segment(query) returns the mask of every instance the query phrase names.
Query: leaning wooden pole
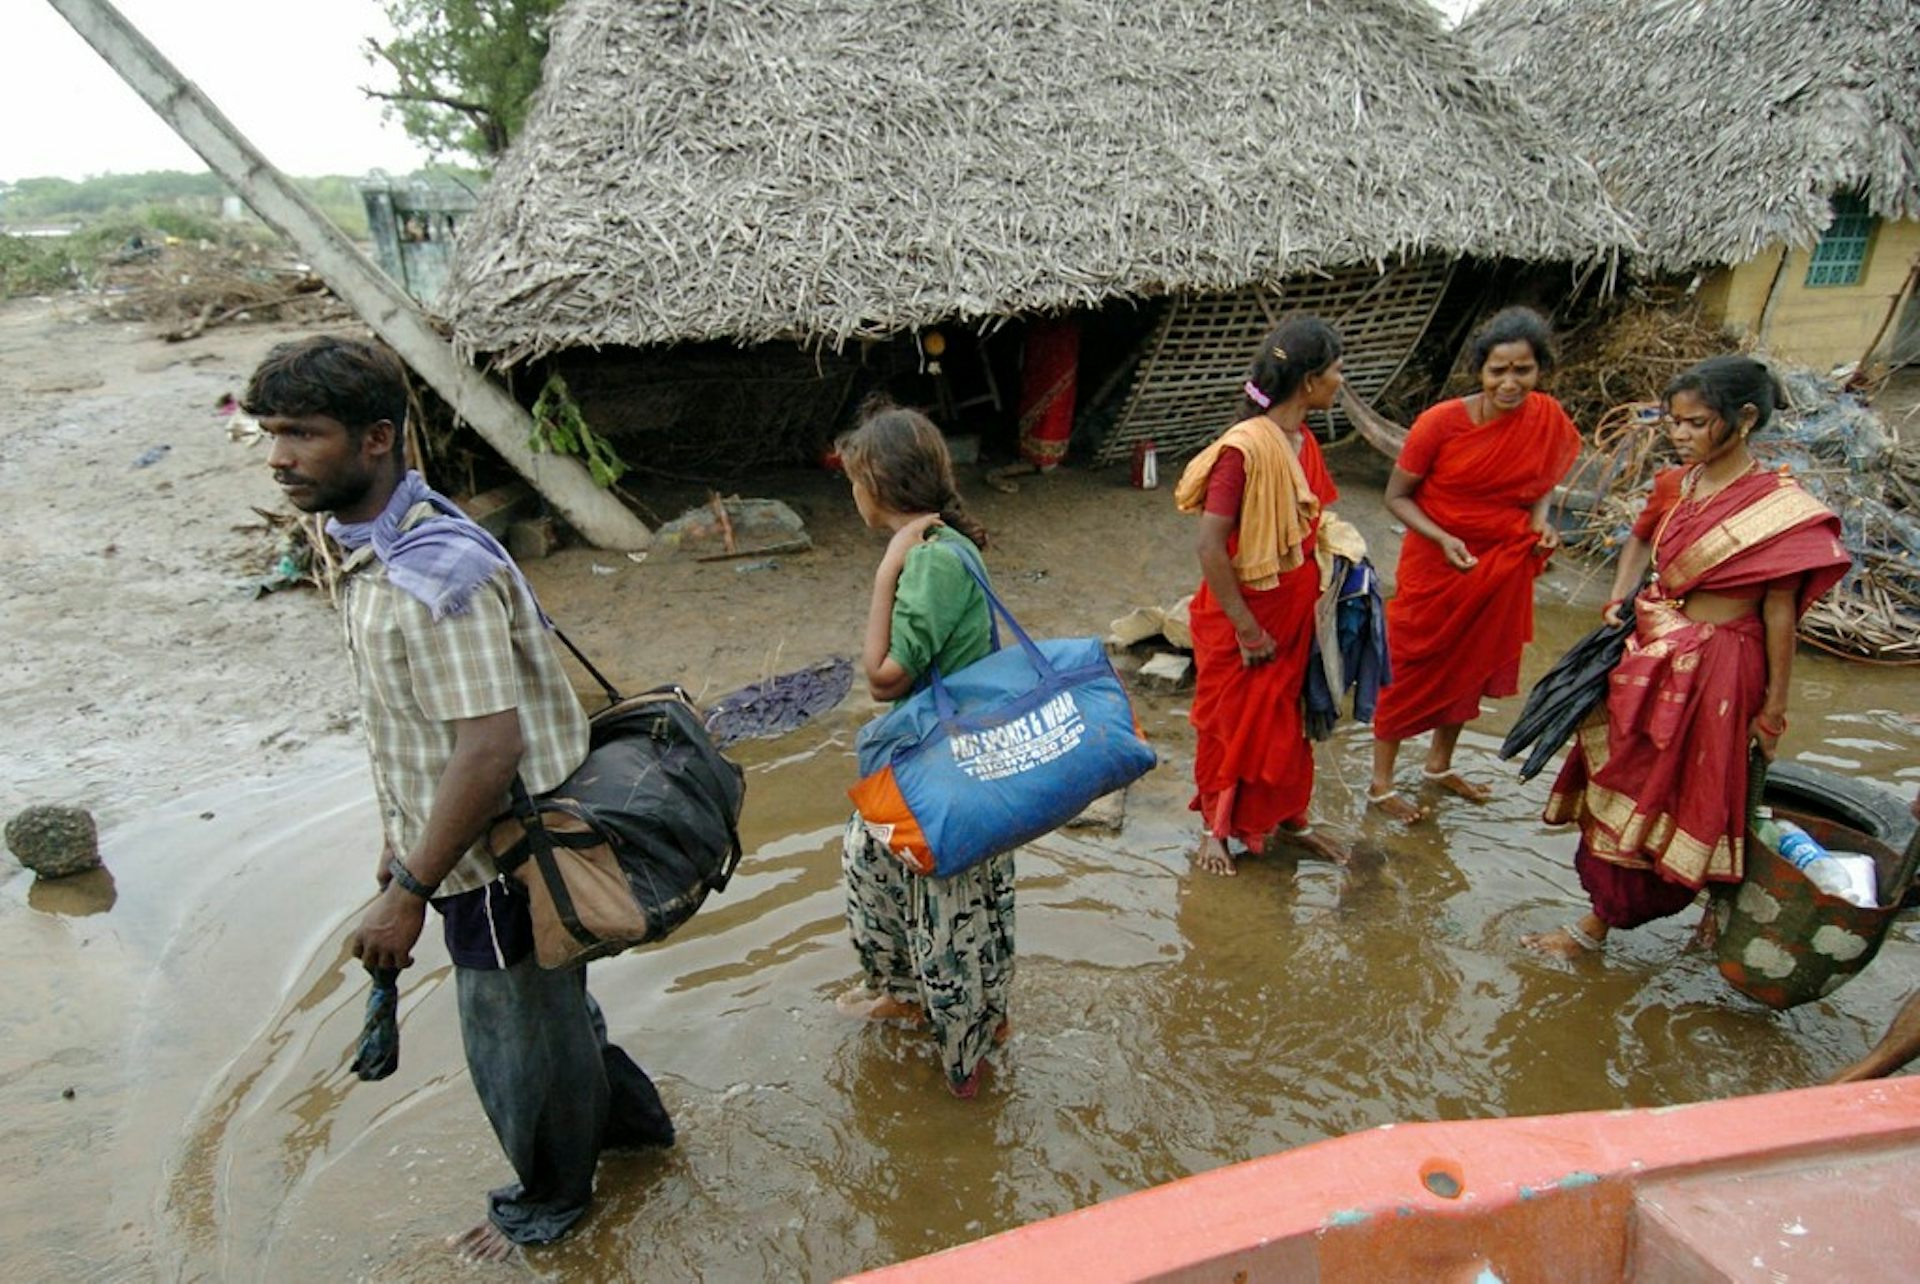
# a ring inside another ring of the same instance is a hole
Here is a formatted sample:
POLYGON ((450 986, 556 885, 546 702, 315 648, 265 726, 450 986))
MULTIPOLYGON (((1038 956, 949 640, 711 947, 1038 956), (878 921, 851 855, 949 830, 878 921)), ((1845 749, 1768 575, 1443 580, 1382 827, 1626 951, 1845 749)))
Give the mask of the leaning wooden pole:
POLYGON ((327 285, 444 398, 592 545, 612 550, 639 551, 651 543, 651 532, 609 492, 595 485, 586 467, 575 459, 532 450, 530 416, 505 390, 461 359, 407 294, 366 257, 216 109, 215 105, 106 0, 48 0, 98 53, 264 221, 293 243, 327 285))

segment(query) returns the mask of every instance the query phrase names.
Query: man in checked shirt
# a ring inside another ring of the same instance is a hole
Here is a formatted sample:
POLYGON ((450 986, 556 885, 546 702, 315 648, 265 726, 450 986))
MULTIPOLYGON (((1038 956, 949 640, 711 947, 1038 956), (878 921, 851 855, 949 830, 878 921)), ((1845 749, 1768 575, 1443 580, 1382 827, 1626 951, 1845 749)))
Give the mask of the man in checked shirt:
POLYGON ((353 932, 352 951, 369 969, 410 967, 429 903, 440 913, 455 972, 462 1037, 471 1079, 519 1181, 489 1193, 487 1218, 449 1242, 465 1256, 490 1261, 561 1236, 584 1214, 602 1145, 671 1144, 673 1128, 645 1072, 606 1039, 604 1020, 586 989, 584 969, 546 971, 536 964, 525 892, 498 873, 482 840, 493 818, 505 810, 516 772, 534 794, 557 787, 582 761, 588 748, 588 724, 547 637, 548 625, 523 576, 496 540, 404 465, 405 374, 397 358, 384 347, 343 337, 317 336, 277 346, 252 375, 242 403, 273 441, 268 463, 289 501, 301 511, 331 513, 327 531, 347 550, 342 617, 360 699, 385 841, 376 872, 380 892, 353 932))

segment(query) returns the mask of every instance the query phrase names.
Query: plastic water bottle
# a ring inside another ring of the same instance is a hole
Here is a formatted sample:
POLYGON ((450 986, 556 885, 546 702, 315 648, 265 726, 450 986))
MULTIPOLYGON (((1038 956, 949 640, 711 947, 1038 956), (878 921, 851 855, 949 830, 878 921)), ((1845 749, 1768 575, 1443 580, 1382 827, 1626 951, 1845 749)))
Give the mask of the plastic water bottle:
POLYGON ((1776 819, 1773 823, 1779 835, 1775 845, 1781 856, 1793 864, 1821 891, 1856 905, 1871 907, 1874 902, 1872 875, 1866 880, 1866 899, 1862 899, 1861 885, 1854 871, 1799 826, 1790 821, 1776 819))
POLYGON ((1772 823, 1778 834, 1775 846, 1779 854, 1804 872, 1813 861, 1828 855, 1826 849, 1800 826, 1789 820, 1776 820, 1772 823))

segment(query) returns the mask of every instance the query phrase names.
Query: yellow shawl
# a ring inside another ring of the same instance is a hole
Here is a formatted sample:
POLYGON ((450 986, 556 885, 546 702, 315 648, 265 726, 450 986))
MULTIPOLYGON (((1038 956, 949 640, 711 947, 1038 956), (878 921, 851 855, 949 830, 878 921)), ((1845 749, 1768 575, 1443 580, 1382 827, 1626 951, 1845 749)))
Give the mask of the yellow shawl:
POLYGON ((1181 512, 1202 512, 1209 475, 1222 448, 1240 449, 1247 468, 1238 526, 1239 542, 1233 561, 1237 579, 1249 588, 1259 590, 1275 587, 1281 574, 1299 567, 1304 562, 1303 546, 1321 506, 1310 489, 1299 462, 1277 426, 1262 415, 1233 425, 1188 464, 1173 494, 1181 512))

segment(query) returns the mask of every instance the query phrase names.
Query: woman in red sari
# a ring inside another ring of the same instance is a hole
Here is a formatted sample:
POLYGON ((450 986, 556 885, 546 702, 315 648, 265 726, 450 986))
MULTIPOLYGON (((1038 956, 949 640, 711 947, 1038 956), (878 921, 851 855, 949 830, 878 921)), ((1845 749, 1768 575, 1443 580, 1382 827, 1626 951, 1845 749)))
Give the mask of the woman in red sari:
POLYGON ((1738 882, 1743 874, 1749 744, 1770 760, 1784 731, 1797 619, 1849 569, 1837 517, 1783 472, 1763 470, 1748 451, 1748 436, 1764 427, 1783 399, 1768 368, 1749 357, 1725 356, 1703 362, 1676 378, 1665 393, 1668 432, 1686 467, 1662 473, 1622 555, 1605 617, 1617 625, 1621 606, 1651 566, 1652 578, 1634 599, 1634 633, 1612 675, 1607 701, 1581 727, 1544 812, 1548 823, 1577 823, 1581 832, 1574 864, 1592 905, 1589 914, 1559 930, 1521 938, 1527 947, 1566 959, 1601 947, 1610 930, 1630 928, 1683 911, 1707 882, 1738 882))
POLYGON ((1284 321, 1266 340, 1245 381, 1241 418, 1188 465, 1174 494, 1179 509, 1201 514, 1197 550, 1204 582, 1189 607, 1197 678, 1190 716, 1197 733, 1195 810, 1202 815, 1204 834, 1194 860, 1202 871, 1230 876, 1236 870, 1230 840, 1260 854, 1275 832, 1311 855, 1345 863, 1346 850, 1310 829, 1306 815, 1315 777, 1312 745, 1305 735, 1301 698, 1310 655, 1320 583, 1313 542, 1321 512, 1338 497, 1318 445, 1304 423, 1309 410, 1331 408, 1342 384, 1340 336, 1317 317, 1303 316, 1284 321))
POLYGON ((1521 652, 1533 633, 1533 582, 1560 541, 1547 513, 1552 491, 1576 460, 1581 437, 1559 403, 1536 387, 1555 361, 1548 328, 1537 312, 1507 308, 1482 325, 1472 340, 1472 358, 1482 390, 1435 406, 1415 420, 1386 487, 1386 506, 1408 527, 1386 616, 1392 682, 1381 691, 1374 719, 1375 742, 1368 802, 1402 822, 1417 822, 1426 813, 1394 790, 1394 770, 1401 741, 1433 731, 1424 767, 1424 780, 1478 803, 1491 793, 1456 773, 1451 762, 1462 727, 1478 715, 1481 699, 1517 693, 1521 652))

